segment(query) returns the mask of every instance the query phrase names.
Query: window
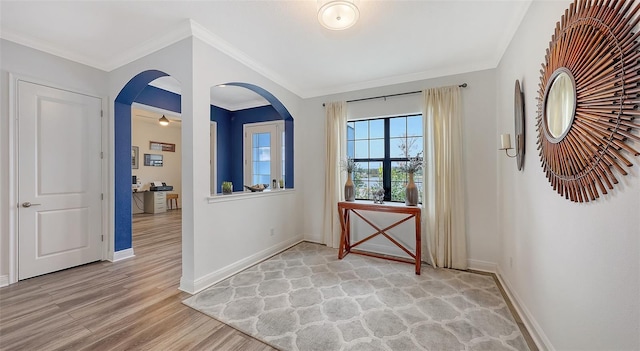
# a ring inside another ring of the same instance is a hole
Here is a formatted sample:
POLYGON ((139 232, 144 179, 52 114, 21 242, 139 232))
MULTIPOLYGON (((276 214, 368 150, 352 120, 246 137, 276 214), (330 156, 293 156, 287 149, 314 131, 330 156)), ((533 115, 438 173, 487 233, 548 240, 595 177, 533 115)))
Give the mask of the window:
POLYGON ((267 184, 271 187, 274 179, 277 181, 284 178, 284 124, 281 120, 277 122, 261 123, 253 123, 244 125, 244 134, 245 138, 244 143, 245 156, 244 165, 244 181, 246 185, 263 184, 267 184))
MULTIPOLYGON (((357 199, 373 199, 373 192, 380 188, 385 189, 385 200, 401 202, 405 201, 405 187, 409 176, 399 168, 409 159, 423 150, 423 138, 422 115, 418 115, 398 116, 363 120, 351 121, 347 122, 347 155, 355 160, 359 167, 358 171, 353 175, 357 199)), ((423 175, 422 173, 414 175, 414 180, 422 195, 423 175)))

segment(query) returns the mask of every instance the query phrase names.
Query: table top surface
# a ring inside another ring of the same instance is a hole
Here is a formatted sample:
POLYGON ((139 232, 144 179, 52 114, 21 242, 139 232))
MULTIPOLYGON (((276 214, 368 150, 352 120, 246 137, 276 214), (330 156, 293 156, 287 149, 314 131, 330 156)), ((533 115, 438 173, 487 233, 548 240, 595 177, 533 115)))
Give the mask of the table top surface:
POLYGON ((376 204, 369 200, 358 200, 354 201, 344 201, 338 202, 338 209, 355 209, 375 211, 385 212, 406 213, 420 213, 422 209, 422 205, 414 206, 408 206, 403 203, 395 202, 386 202, 383 204, 376 204))

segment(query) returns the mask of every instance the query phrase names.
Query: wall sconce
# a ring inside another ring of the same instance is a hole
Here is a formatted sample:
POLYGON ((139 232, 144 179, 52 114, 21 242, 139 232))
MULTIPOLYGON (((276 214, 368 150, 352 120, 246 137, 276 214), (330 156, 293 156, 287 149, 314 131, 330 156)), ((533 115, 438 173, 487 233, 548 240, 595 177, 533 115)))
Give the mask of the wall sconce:
MULTIPOLYGON (((505 152, 508 157, 512 158, 517 157, 518 153, 516 149, 516 154, 510 156, 508 151, 514 149, 511 147, 511 143, 510 134, 501 134, 501 146, 498 150, 505 150, 505 152)), ((520 142, 518 141, 520 140, 518 136, 516 136, 516 143, 520 142)))
POLYGON ((169 125, 170 121, 163 115, 159 120, 160 125, 165 126, 169 125))
POLYGON ((525 142, 524 144, 525 136, 524 94, 521 89, 520 81, 515 80, 514 105, 515 140, 515 155, 510 155, 508 151, 512 149, 510 134, 501 134, 501 146, 499 150, 505 150, 505 152, 508 157, 517 159, 517 166, 518 170, 522 170, 524 166, 525 142))

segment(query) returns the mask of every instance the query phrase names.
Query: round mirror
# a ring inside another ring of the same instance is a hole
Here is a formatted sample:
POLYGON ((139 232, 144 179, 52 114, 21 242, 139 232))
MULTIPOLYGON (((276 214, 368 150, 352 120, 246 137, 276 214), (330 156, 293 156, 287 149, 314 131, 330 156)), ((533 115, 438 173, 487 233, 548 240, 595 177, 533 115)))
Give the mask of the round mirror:
POLYGON ((524 97, 519 80, 515 80, 514 105, 515 138, 516 148, 517 169, 522 171, 523 167, 525 148, 524 137, 525 139, 525 128, 524 101, 524 97))
POLYGON ((576 103, 576 92, 575 81, 571 73, 568 69, 561 67, 552 74, 545 98, 545 116, 544 114, 547 135, 548 139, 552 142, 556 143, 562 140, 567 134, 574 119, 576 103))

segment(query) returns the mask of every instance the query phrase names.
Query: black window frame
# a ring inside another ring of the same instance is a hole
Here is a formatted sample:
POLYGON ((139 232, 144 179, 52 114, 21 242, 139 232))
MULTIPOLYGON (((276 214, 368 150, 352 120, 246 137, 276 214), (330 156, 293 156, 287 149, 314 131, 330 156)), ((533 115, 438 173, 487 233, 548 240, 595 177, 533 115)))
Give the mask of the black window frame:
MULTIPOLYGON (((406 114, 381 117, 365 118, 347 121, 347 128, 349 128, 349 123, 368 121, 383 120, 384 130, 384 158, 355 158, 355 148, 353 158, 356 163, 361 162, 382 162, 382 180, 384 192, 384 201, 401 203, 401 200, 391 200, 392 178, 392 168, 391 166, 393 162, 407 162, 412 155, 407 155, 407 157, 391 157, 391 139, 390 123, 391 119, 396 118, 422 117, 422 113, 417 113, 413 114, 406 114)), ((369 134, 368 139, 356 139, 354 133, 354 139, 350 140, 347 132, 347 146, 351 140, 354 142, 354 149, 356 140, 372 140, 369 134)), ((371 198, 358 198, 359 192, 356 190, 356 200, 371 200, 371 198)), ((423 129, 419 136, 415 137, 424 138, 423 129)))

